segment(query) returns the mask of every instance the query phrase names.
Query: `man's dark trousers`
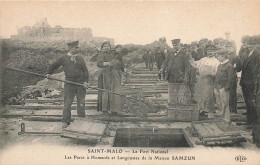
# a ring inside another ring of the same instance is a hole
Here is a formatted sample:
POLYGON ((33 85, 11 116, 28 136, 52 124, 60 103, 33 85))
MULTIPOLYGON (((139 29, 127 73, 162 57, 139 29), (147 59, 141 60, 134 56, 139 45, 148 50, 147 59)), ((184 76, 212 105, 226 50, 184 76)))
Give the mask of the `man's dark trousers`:
POLYGON ((242 90, 244 99, 246 104, 247 112, 247 119, 250 125, 251 124, 256 124, 257 120, 257 113, 255 107, 256 109, 255 104, 254 100, 255 102, 254 90, 254 86, 252 85, 244 85, 243 87, 242 85, 242 90))
POLYGON ((236 92, 237 88, 237 85, 235 84, 234 83, 232 87, 230 87, 230 98, 229 100, 230 112, 235 113, 237 113, 237 90, 236 92))
POLYGON ((159 71, 160 71, 162 64, 157 64, 158 72, 160 73, 158 73, 158 77, 160 81, 161 80, 161 76, 163 76, 163 80, 165 80, 165 68, 163 68, 163 72, 161 74, 159 71))
POLYGON ((69 124, 71 120, 71 106, 73 102, 75 96, 76 94, 77 100, 77 113, 79 117, 85 117, 85 99, 86 89, 83 87, 75 85, 67 84, 65 82, 64 89, 64 103, 63 118, 63 122, 65 122, 69 124))

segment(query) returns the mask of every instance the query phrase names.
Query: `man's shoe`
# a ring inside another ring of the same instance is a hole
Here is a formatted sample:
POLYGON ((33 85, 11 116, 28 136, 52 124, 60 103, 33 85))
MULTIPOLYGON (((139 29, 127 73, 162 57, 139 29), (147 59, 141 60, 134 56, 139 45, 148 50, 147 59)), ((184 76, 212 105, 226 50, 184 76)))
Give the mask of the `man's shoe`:
POLYGON ((66 128, 70 125, 68 123, 64 122, 62 124, 62 129, 66 128))

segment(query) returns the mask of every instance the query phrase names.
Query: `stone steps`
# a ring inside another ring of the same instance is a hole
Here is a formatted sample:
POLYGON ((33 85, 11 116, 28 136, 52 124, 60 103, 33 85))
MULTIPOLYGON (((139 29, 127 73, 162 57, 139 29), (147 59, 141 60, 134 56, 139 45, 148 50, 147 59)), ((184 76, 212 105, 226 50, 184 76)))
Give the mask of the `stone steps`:
POLYGON ((138 75, 141 74, 158 74, 158 71, 154 71, 144 70, 143 71, 139 70, 134 70, 136 71, 133 71, 130 73, 138 75))
POLYGON ((133 74, 129 77, 134 78, 158 78, 158 75, 156 74, 133 74))
POLYGON ((154 85, 159 81, 153 80, 146 81, 138 80, 131 80, 126 83, 127 84, 141 84, 143 83, 148 84, 154 84, 154 85))

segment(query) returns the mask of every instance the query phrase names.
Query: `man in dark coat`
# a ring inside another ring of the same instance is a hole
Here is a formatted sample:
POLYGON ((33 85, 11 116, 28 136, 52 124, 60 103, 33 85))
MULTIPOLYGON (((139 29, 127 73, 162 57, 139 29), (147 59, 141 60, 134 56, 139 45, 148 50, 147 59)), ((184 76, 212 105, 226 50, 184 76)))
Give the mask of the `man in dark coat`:
POLYGON ((163 63, 165 59, 165 55, 162 49, 158 46, 159 47, 156 47, 155 61, 158 69, 158 77, 161 82, 161 75, 163 75, 163 81, 165 78, 165 72, 163 72, 161 73, 160 71, 162 64, 163 63))
POLYGON ((204 53, 205 54, 203 49, 201 43, 197 45, 197 60, 199 60, 204 57, 204 53))
POLYGON ((186 104, 187 101, 190 100, 190 94, 188 91, 186 81, 187 83, 185 72, 186 74, 186 53, 181 47, 180 43, 180 39, 174 39, 176 40, 172 40, 173 50, 166 58, 162 65, 160 72, 163 72, 163 69, 166 68, 166 80, 168 80, 169 86, 168 84, 169 92, 169 104, 178 105, 179 103, 184 104, 182 103, 186 104))
POLYGON ((146 50, 144 50, 143 57, 142 56, 143 62, 144 62, 147 69, 148 69, 148 51, 146 50))
POLYGON ((235 48, 232 42, 226 42, 226 48, 229 52, 228 53, 228 59, 229 61, 232 65, 235 71, 235 75, 236 81, 233 82, 235 83, 231 85, 230 88, 230 93, 229 104, 230 112, 233 113, 237 113, 237 71, 240 70, 241 66, 241 62, 239 58, 236 54, 235 48))
POLYGON ((161 72, 163 71, 163 67, 167 69, 166 74, 165 76, 169 83, 184 83, 185 78, 186 60, 186 52, 181 49, 180 43, 180 39, 174 39, 173 41, 172 39, 173 51, 173 52, 169 54, 162 64, 162 67, 160 71, 161 72))
POLYGON ((148 62, 149 70, 152 71, 153 71, 153 67, 155 59, 155 54, 150 50, 149 49, 148 56, 148 62))
POLYGON ((200 58, 198 52, 198 46, 197 42, 192 42, 191 44, 190 51, 191 55, 195 61, 199 60, 200 58))
POLYGON ((216 58, 218 59, 220 63, 218 67, 216 75, 214 84, 215 88, 215 94, 219 96, 216 97, 220 98, 221 106, 220 111, 219 111, 225 121, 229 123, 230 121, 230 109, 229 104, 230 106, 229 100, 230 96, 230 90, 236 81, 236 74, 233 66, 228 59, 228 50, 226 49, 221 49, 217 51, 217 55, 216 58))
MULTIPOLYGON (((249 41, 249 36, 243 36, 241 40, 242 44, 240 49, 238 53, 239 58, 241 61, 242 64, 245 58, 246 59, 249 53, 248 45, 249 41)), ((241 72, 241 67, 240 70, 241 72)))
POLYGON ((122 70, 120 71, 125 72, 125 65, 124 65, 122 52, 123 46, 121 45, 116 45, 115 48, 115 60, 118 60, 119 62, 118 66, 116 67, 119 67, 118 70, 122 70))
POLYGON ((195 94, 195 89, 197 81, 197 69, 191 66, 190 62, 189 64, 189 59, 190 55, 196 62, 198 59, 198 57, 196 51, 194 47, 189 47, 188 45, 188 48, 186 50, 187 54, 185 55, 187 56, 186 63, 186 71, 185 75, 186 75, 187 84, 188 84, 191 95, 191 99, 193 100, 190 100, 194 103, 196 102, 195 99, 196 101, 195 94))
POLYGON ((248 47, 249 53, 248 55, 244 54, 243 53, 242 66, 241 71, 242 69, 240 84, 242 88, 243 96, 246 104, 247 112, 247 119, 249 123, 249 124, 253 124, 253 125, 257 123, 257 116, 255 104, 255 75, 256 77, 255 68, 260 64, 257 64, 257 60, 256 59, 257 55, 255 55, 256 51, 255 50, 256 39, 254 37, 250 37, 249 39, 249 43, 248 47))
POLYGON ((258 36, 258 48, 256 48, 254 53, 251 55, 255 57, 254 58, 256 62, 255 64, 256 64, 254 71, 255 75, 255 94, 255 101, 256 105, 257 119, 256 125, 253 129, 253 139, 257 146, 258 147, 260 148, 260 45, 260 36, 258 36))
POLYGON ((88 82, 89 74, 84 60, 82 56, 77 55, 79 51, 78 50, 78 46, 79 42, 77 41, 67 43, 69 50, 68 54, 64 55, 59 58, 53 63, 50 66, 48 70, 47 78, 51 79, 52 77, 51 75, 54 71, 56 69, 61 65, 65 73, 65 76, 66 80, 82 84, 82 86, 79 86, 67 83, 64 84, 64 106, 62 124, 62 128, 66 128, 70 123, 71 119, 71 106, 73 102, 75 96, 76 94, 77 100, 77 113, 79 117, 85 117, 85 99, 86 89, 89 85, 88 82))

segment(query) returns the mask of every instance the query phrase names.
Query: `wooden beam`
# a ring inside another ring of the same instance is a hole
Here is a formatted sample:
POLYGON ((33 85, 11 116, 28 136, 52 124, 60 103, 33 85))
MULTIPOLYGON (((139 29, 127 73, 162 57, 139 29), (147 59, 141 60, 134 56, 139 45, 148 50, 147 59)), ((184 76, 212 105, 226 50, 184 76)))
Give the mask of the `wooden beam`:
MULTIPOLYGON (((60 122, 62 121, 62 117, 56 116, 25 116, 24 115, 23 120, 32 121, 37 121, 52 122, 60 122)), ((71 118, 71 122, 74 121, 74 118, 71 118)))
MULTIPOLYGON (((9 107, 19 109, 25 109, 34 110, 34 109, 41 110, 51 110, 56 109, 63 110, 64 106, 62 105, 24 105, 26 106, 18 105, 12 105, 9 107)), ((85 108, 85 110, 92 109, 96 109, 97 107, 97 105, 86 105, 85 108)), ((76 105, 72 105, 71 108, 73 110, 77 109, 77 106, 76 105)))

